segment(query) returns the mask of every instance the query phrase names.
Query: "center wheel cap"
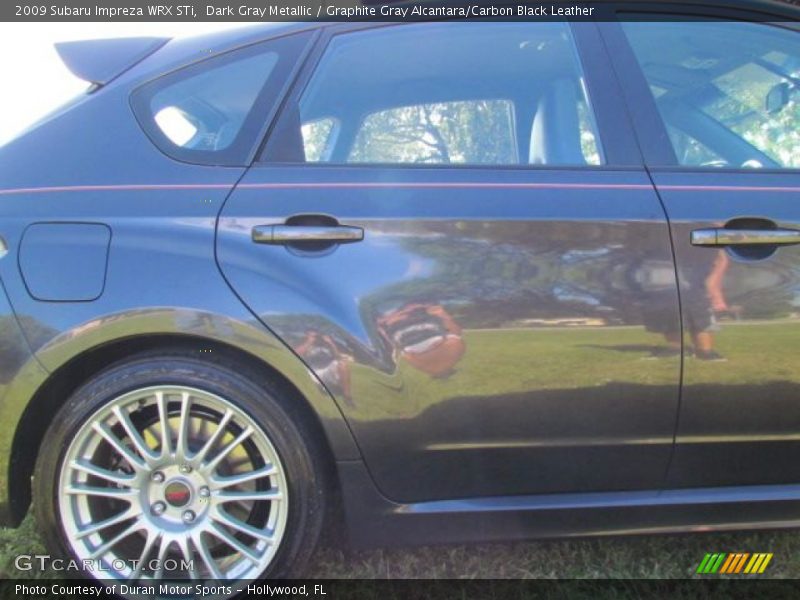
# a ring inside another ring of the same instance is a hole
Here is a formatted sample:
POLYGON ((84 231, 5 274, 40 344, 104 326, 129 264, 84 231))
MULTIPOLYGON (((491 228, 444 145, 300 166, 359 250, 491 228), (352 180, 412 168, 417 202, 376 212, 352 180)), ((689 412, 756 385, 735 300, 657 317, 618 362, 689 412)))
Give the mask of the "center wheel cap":
POLYGON ((191 490, 184 482, 174 481, 167 485, 164 491, 164 495, 166 500, 171 506, 179 508, 185 506, 189 503, 191 496, 191 490))

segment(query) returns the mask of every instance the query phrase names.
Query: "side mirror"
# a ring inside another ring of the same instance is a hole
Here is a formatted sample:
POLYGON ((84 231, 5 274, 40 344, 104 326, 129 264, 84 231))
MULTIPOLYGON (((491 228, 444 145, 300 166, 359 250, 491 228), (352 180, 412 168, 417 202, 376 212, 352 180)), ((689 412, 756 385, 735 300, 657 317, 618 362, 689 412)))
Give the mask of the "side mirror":
POLYGON ((766 96, 766 100, 765 107, 768 114, 775 114, 781 111, 789 102, 792 89, 791 85, 786 82, 785 82, 774 85, 769 91, 766 96))

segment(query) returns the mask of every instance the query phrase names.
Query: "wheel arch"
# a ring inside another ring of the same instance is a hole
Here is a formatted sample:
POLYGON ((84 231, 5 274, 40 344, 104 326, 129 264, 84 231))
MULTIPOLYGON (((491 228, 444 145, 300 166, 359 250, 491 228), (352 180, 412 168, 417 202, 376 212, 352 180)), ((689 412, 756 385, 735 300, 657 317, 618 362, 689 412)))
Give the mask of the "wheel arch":
MULTIPOLYGON (((236 345, 228 341, 190 333, 168 332, 150 332, 110 340, 84 348, 50 371, 49 375, 39 386, 22 413, 14 433, 9 460, 9 497, 9 517, 13 525, 18 525, 25 516, 31 502, 31 480, 35 463, 47 429, 65 400, 84 383, 112 365, 133 357, 156 353, 160 351, 178 352, 186 356, 196 354, 199 359, 214 362, 224 361, 243 366, 244 370, 258 377, 268 378, 282 388, 292 405, 312 429, 327 459, 326 474, 334 487, 338 488, 335 461, 359 458, 359 453, 351 434, 333 399, 304 364, 285 347, 278 357, 274 338, 268 335, 262 344, 236 345)), ((62 347, 58 353, 64 355, 66 349, 62 347)))

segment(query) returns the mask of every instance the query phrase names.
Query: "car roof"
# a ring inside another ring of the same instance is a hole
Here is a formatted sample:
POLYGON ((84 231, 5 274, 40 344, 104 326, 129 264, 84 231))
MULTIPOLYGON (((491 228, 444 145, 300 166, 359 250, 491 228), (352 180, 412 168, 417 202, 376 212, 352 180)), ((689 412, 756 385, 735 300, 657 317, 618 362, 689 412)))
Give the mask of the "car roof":
MULTIPOLYGON (((707 8, 719 13, 737 9, 779 17, 784 16, 795 20, 800 18, 800 5, 794 4, 789 0, 731 0, 723 4, 709 0, 669 0, 665 1, 641 0, 616 1, 612 0, 600 0, 599 5, 609 4, 625 8, 637 7, 648 12, 660 11, 667 14, 678 14, 683 7, 692 8, 693 14, 707 8)), ((202 45, 212 45, 219 50, 230 49, 301 31, 324 28, 335 24, 329 21, 307 22, 277 22, 259 23, 183 39, 187 47, 192 44, 202 45)), ((478 0, 474 3, 478 5, 518 4, 518 1, 506 0, 478 0)), ((421 2, 408 2, 404 0, 396 2, 389 0, 389 4, 400 6, 419 4, 421 2)), ((359 3, 363 5, 378 4, 387 4, 386 0, 379 1, 363 0, 359 3)), ((422 1, 423 4, 438 5, 451 3, 441 0, 422 1)), ((386 21, 374 21, 376 26, 385 25, 386 21)))
POLYGON ((118 78, 119 83, 131 83, 153 78, 207 58, 264 41, 303 31, 318 29, 330 24, 319 22, 283 22, 279 23, 258 23, 231 29, 227 29, 196 36, 172 39, 118 78))
MULTIPOLYGON (((271 39, 299 32, 320 29, 332 26, 333 22, 280 22, 258 23, 186 38, 173 39, 122 76, 122 80, 144 80, 172 71, 207 57, 271 39)), ((707 0, 700 2, 689 0, 669 0, 665 2, 654 2, 650 0, 637 0, 622 2, 612 0, 602 1, 597 4, 611 4, 623 10, 634 9, 649 12, 660 12, 668 14, 680 14, 683 7, 693 14, 697 14, 707 8, 718 14, 737 9, 762 15, 765 19, 800 21, 800 6, 794 5, 785 0, 733 0, 723 5, 707 0)), ((476 4, 506 4, 504 0, 499 3, 482 0, 477 0, 476 4)), ((439 0, 424 3, 434 6, 448 3, 439 0)), ((408 2, 395 2, 396 6, 412 5, 408 2)), ((386 21, 374 21, 375 26, 385 25, 386 21)), ((361 0, 363 5, 370 5, 372 0, 361 0)), ((518 4, 509 0, 508 4, 518 4)))

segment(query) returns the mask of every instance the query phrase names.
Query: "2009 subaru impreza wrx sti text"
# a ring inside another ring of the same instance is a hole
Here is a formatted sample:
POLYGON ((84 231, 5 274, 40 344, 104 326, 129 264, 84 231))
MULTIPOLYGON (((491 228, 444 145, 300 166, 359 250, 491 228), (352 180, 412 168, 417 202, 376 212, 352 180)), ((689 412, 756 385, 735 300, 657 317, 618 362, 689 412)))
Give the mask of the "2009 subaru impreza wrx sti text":
POLYGON ((391 544, 799 525, 800 503, 800 37, 795 9, 767 3, 727 8, 641 4, 616 21, 269 25, 181 40, 144 38, 64 43, 57 47, 66 65, 92 87, 0 150, 0 504, 6 524, 19 524, 33 501, 38 524, 53 557, 103 564, 102 576, 137 584, 193 576, 206 580, 289 576, 303 570, 326 520, 343 519, 354 544, 391 544))

